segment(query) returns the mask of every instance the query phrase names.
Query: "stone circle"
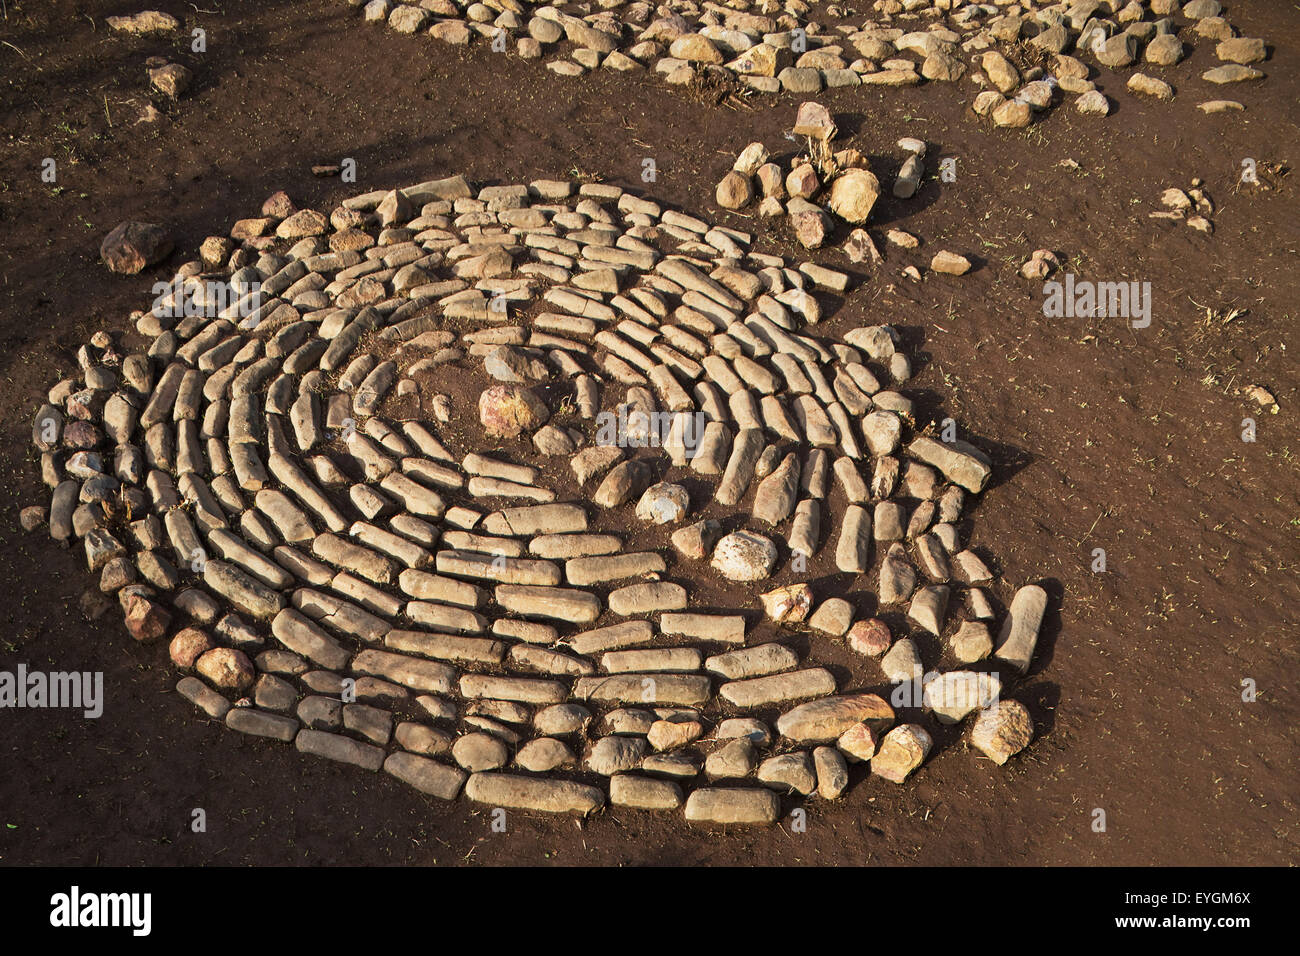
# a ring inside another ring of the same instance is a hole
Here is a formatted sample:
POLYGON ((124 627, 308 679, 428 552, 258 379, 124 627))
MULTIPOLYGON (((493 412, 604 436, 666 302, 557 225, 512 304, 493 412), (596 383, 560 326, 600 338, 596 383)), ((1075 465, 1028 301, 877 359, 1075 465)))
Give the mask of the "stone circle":
POLYGON ((851 291, 847 274, 753 250, 750 237, 609 185, 552 181, 476 187, 457 176, 352 197, 328 213, 296 208, 281 194, 202 248, 125 336, 100 331, 76 353, 81 373, 56 385, 34 418, 33 437, 51 495, 48 530, 65 547, 79 541, 101 591, 118 597, 128 633, 139 642, 166 642, 184 697, 237 732, 293 744, 301 752, 388 774, 436 798, 583 815, 609 803, 717 823, 774 823, 782 795, 839 799, 866 763, 876 777, 902 784, 928 758, 933 736, 916 720, 979 720, 974 746, 1002 764, 1033 737, 1028 712, 1005 694, 1032 661, 1048 595, 1035 584, 1008 593, 1006 615, 994 610, 998 584, 982 557, 962 544, 966 518, 994 474, 989 456, 916 410, 902 336, 890 324, 861 325, 831 339, 814 331, 851 291), (823 642, 846 642, 858 661, 847 681, 822 663, 823 642), (821 553, 844 578, 838 594, 804 581, 821 553), (926 674, 920 649, 947 640, 957 669, 926 674), (874 613, 896 613, 910 633, 894 635, 874 613), (842 593, 862 583, 875 597, 842 593))

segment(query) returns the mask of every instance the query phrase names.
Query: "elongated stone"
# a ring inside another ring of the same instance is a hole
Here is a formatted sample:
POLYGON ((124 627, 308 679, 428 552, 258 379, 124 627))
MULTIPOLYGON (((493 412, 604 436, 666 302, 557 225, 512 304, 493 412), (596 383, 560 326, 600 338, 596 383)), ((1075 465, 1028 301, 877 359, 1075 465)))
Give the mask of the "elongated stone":
POLYGON ((722 615, 691 613, 663 613, 659 619, 659 630, 666 635, 678 635, 697 640, 727 644, 743 644, 745 640, 746 619, 739 615, 722 615))
POLYGON ((467 608, 451 606, 431 602, 411 601, 406 604, 405 613, 412 621, 439 629, 474 634, 483 633, 487 628, 487 620, 481 615, 467 608))
POLYGON ((294 608, 283 608, 272 621, 272 634, 287 648, 329 670, 337 670, 345 667, 351 654, 315 623, 294 608))
POLYGON ((464 771, 416 754, 399 752, 394 752, 387 757, 383 764, 384 771, 423 792, 444 800, 454 800, 468 776, 464 771))
POLYGON ((1018 590, 1013 598, 999 635, 995 656, 1023 672, 1027 670, 1032 660, 1047 602, 1046 590, 1037 585, 1028 585, 1018 590))
POLYGON ((502 582, 506 584, 552 586, 560 584, 564 576, 559 566, 549 561, 509 557, 475 552, 446 550, 437 552, 436 567, 441 574, 502 582))
POLYGON ((323 533, 315 538, 312 545, 312 552, 316 557, 337 567, 354 571, 369 580, 379 584, 391 584, 397 575, 392 561, 385 556, 333 534, 323 533))
POLYGON ((506 642, 485 638, 407 630, 393 629, 384 638, 385 646, 395 651, 457 663, 500 664, 505 657, 506 642))
POLYGON ((604 806, 604 795, 599 789, 576 782, 495 772, 480 772, 471 775, 465 785, 465 794, 469 799, 489 806, 557 813, 575 813, 585 816, 604 806))
POLYGON ((528 678, 498 677, 480 674, 466 674, 461 677, 459 687, 461 695, 467 698, 486 698, 538 704, 551 704, 563 702, 568 696, 567 687, 558 681, 528 678))
POLYGON ((408 569, 401 572, 398 577, 399 586, 403 592, 418 600, 455 605, 468 608, 479 608, 485 599, 485 593, 473 584, 412 569, 408 569))
POLYGON ((569 645, 577 654, 590 655, 647 643, 654 638, 654 625, 648 621, 630 621, 580 633, 570 638, 569 645))
POLYGON ((741 500, 754 477, 755 467, 764 447, 764 436, 761 428, 744 428, 737 435, 732 448, 731 454, 714 498, 718 503, 728 507, 733 506, 741 500))
POLYGON ((292 741, 298 732, 299 722, 295 719, 248 707, 236 707, 229 710, 225 716, 226 725, 230 728, 249 735, 267 737, 285 742, 292 741))
POLYGON ((610 610, 619 615, 626 616, 676 610, 686 607, 687 595, 685 588, 672 582, 649 582, 626 586, 610 593, 608 599, 610 610))
POLYGON ((656 552, 643 552, 572 559, 566 562, 564 575, 569 584, 577 586, 587 586, 631 578, 640 578, 650 574, 665 572, 667 566, 662 556, 656 552))
POLYGON ((547 587, 502 584, 494 592, 496 602, 504 609, 528 617, 538 617, 565 621, 580 624, 593 622, 599 617, 601 610, 601 600, 593 593, 569 588, 547 587))
POLYGON ((752 708, 810 697, 816 697, 834 693, 836 685, 833 675, 822 667, 793 671, 782 674, 724 683, 719 689, 719 694, 728 702, 741 707, 752 708))
POLYGON ((371 771, 378 771, 385 760, 385 751, 380 747, 359 741, 340 735, 303 727, 297 734, 295 745, 299 752, 317 755, 336 761, 352 764, 371 771))
POLYGON ((950 443, 940 442, 925 436, 918 436, 908 446, 907 451, 912 457, 937 468, 951 481, 968 491, 978 493, 985 488, 992 475, 991 461, 987 455, 969 443, 958 441, 950 443))
POLYGON ((645 672, 693 672, 699 670, 702 656, 698 650, 693 648, 658 648, 654 649, 613 651, 604 654, 601 659, 601 667, 610 673, 645 672))
POLYGON ((721 824, 756 825, 770 825, 776 821, 780 810, 780 802, 776 793, 769 789, 725 789, 703 788, 691 792, 686 801, 685 816, 688 821, 721 824))
POLYGON ((401 503, 405 510, 414 514, 437 519, 442 518, 446 510, 446 506, 442 497, 434 490, 418 483, 401 472, 391 472, 380 481, 380 489, 401 503))
POLYGON ((253 617, 271 619, 284 607, 285 599, 281 593, 266 586, 235 566, 224 561, 210 558, 205 562, 203 574, 204 583, 213 590, 253 617))
POLYGON ((434 557, 431 552, 401 536, 374 525, 364 522, 354 522, 349 529, 350 536, 365 545, 403 564, 409 569, 418 569, 428 567, 434 563, 434 557))
POLYGON ((771 642, 712 656, 704 662, 705 669, 729 680, 738 680, 769 675, 794 668, 799 662, 799 656, 794 650, 784 644, 771 642))
POLYGON ((836 565, 840 571, 848 573, 865 573, 870 570, 871 528, 870 512, 860 505, 850 505, 845 511, 841 531, 836 550, 836 565))
POLYGON ((348 521, 294 461, 282 455, 272 455, 269 461, 270 472, 301 501, 309 510, 320 518, 331 532, 338 533, 344 532, 348 526, 348 521))
POLYGON ((782 461, 775 471, 760 482, 754 498, 753 513, 755 518, 774 526, 784 522, 793 512, 797 498, 801 468, 798 456, 791 451, 782 461))
MULTIPOLYGON (((528 550, 538 557, 550 559, 571 559, 615 554, 622 549, 622 541, 617 536, 605 534, 544 534, 532 538, 528 544, 528 550)), ((443 540, 451 545, 446 536, 443 540)))
POLYGON ((573 696, 579 699, 630 704, 698 707, 707 703, 711 695, 711 681, 706 675, 660 673, 654 674, 636 674, 627 673, 601 677, 581 677, 574 683, 573 696))
POLYGON ((483 530, 490 534, 509 536, 526 536, 584 532, 588 529, 586 513, 579 504, 544 504, 510 508, 488 515, 483 522, 483 530))
POLYGON ((778 733, 796 743, 820 743, 835 740, 851 727, 866 722, 882 732, 894 722, 894 711, 886 701, 874 694, 857 694, 825 698, 800 705, 784 713, 777 721, 778 733))
POLYGON ((235 564, 270 588, 277 591, 289 588, 293 582, 292 575, 274 562, 269 560, 246 544, 242 538, 224 529, 215 529, 209 533, 208 540, 222 558, 235 564))
POLYGON ((382 678, 415 690, 445 695, 452 692, 456 675, 455 668, 442 663, 414 658, 399 654, 367 649, 358 654, 351 666, 352 672, 382 678))
POLYGON ((661 780, 639 774, 627 773, 619 773, 612 776, 609 781, 610 803, 615 806, 647 810, 672 810, 678 808, 682 802, 681 788, 672 781, 661 780))

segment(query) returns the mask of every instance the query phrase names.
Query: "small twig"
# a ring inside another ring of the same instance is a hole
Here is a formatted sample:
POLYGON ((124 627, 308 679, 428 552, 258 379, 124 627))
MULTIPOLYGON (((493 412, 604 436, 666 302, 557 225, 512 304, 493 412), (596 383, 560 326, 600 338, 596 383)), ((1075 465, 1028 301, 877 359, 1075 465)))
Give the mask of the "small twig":
MULTIPOLYGON (((31 59, 22 50, 13 44, 8 41, 0 41, 0 43, 13 49, 16 51, 26 59, 31 59)), ((7 13, 6 16, 7 19, 7 13)))

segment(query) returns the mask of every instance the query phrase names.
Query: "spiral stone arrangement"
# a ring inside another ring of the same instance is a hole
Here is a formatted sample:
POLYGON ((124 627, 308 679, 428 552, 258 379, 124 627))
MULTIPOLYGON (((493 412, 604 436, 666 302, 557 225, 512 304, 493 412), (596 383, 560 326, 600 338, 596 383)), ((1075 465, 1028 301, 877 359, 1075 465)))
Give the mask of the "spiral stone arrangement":
MULTIPOLYGON (((1265 77, 1253 64, 1267 58, 1263 39, 1238 37, 1218 0, 1093 0, 968 3, 957 0, 876 0, 869 19, 843 4, 787 0, 670 1, 662 4, 608 0, 594 14, 586 3, 535 4, 528 0, 421 0, 416 4, 385 0, 347 0, 350 6, 363 7, 363 19, 405 34, 422 33, 455 47, 487 42, 496 52, 534 59, 555 53, 545 66, 559 75, 578 77, 600 68, 622 72, 650 69, 675 86, 720 78, 750 92, 815 94, 825 88, 864 86, 905 87, 927 82, 972 82, 982 91, 973 108, 1002 126, 1021 127, 1071 93, 1078 112, 1107 115, 1111 105, 1089 76, 1139 67, 1161 71, 1185 59, 1188 43, 1211 40, 1221 63, 1200 77, 1210 84, 1231 84, 1265 77)), ((1133 91, 1167 101, 1175 95, 1166 79, 1134 71, 1127 84, 1133 91)), ((1213 100, 1202 105, 1209 113, 1242 107, 1235 101, 1213 100)))
POLYGON ((1004 692, 1030 664, 1047 600, 1041 586, 1020 587, 999 614, 999 582, 962 539, 963 516, 993 476, 989 457, 956 437, 954 421, 923 423, 906 389, 913 367, 890 325, 862 325, 833 340, 812 334, 825 309, 851 295, 849 275, 751 250, 751 237, 606 185, 548 181, 477 188, 457 176, 350 198, 327 216, 275 194, 258 215, 206 240, 124 338, 100 331, 77 354, 81 374, 56 385, 33 422, 55 541, 79 541, 102 592, 118 596, 129 634, 140 642, 168 641, 181 695, 234 730, 397 778, 433 796, 514 808, 587 814, 608 803, 717 823, 773 823, 783 794, 839 798, 857 765, 902 784, 932 749, 926 723, 971 721, 969 744, 1001 765, 1031 741, 1029 712, 1004 692), (848 675, 824 665, 819 650, 838 642, 854 651, 848 675), (927 670, 921 648, 941 645, 948 670, 927 670), (810 586, 816 564, 841 584, 810 586))

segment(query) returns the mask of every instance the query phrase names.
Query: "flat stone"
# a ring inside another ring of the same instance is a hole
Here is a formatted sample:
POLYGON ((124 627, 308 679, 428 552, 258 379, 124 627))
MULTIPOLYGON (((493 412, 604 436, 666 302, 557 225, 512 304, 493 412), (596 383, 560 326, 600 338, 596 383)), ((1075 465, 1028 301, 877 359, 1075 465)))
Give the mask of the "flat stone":
POLYGON ((604 795, 597 788, 569 781, 501 773, 479 772, 471 775, 465 785, 465 795, 473 801, 495 807, 529 810, 556 813, 575 813, 585 816, 604 806, 604 795))
POLYGON ((776 821, 780 808, 779 799, 775 793, 766 789, 721 789, 705 788, 691 792, 686 801, 685 816, 688 821, 720 824, 769 825, 776 821))
POLYGON ((836 688, 835 680, 831 673, 823 668, 811 668, 775 675, 726 683, 719 688, 719 693, 727 702, 740 707, 752 708, 810 697, 822 696, 833 693, 836 688))
POLYGON ((796 743, 820 743, 835 740, 852 726, 866 722, 882 730, 894 722, 894 711, 886 701, 874 694, 857 694, 827 698, 807 703, 794 708, 781 716, 777 723, 778 733, 796 743))
POLYGON ((367 770, 376 771, 384 764, 385 755, 382 748, 339 735, 311 729, 305 728, 298 732, 295 743, 296 747, 300 752, 312 754, 336 761, 353 764, 367 770))
POLYGON ((267 737, 287 742, 292 741, 298 732, 299 724, 296 719, 245 707, 230 708, 226 715, 226 725, 230 728, 249 735, 267 737))
POLYGON ((615 806, 646 810, 673 810, 681 806, 682 800, 681 788, 675 782, 657 779, 637 774, 621 773, 611 777, 609 782, 610 802, 615 806))
POLYGON ((410 753, 394 752, 386 758, 383 764, 384 771, 423 792, 444 800, 454 800, 467 776, 464 772, 436 761, 410 753))

